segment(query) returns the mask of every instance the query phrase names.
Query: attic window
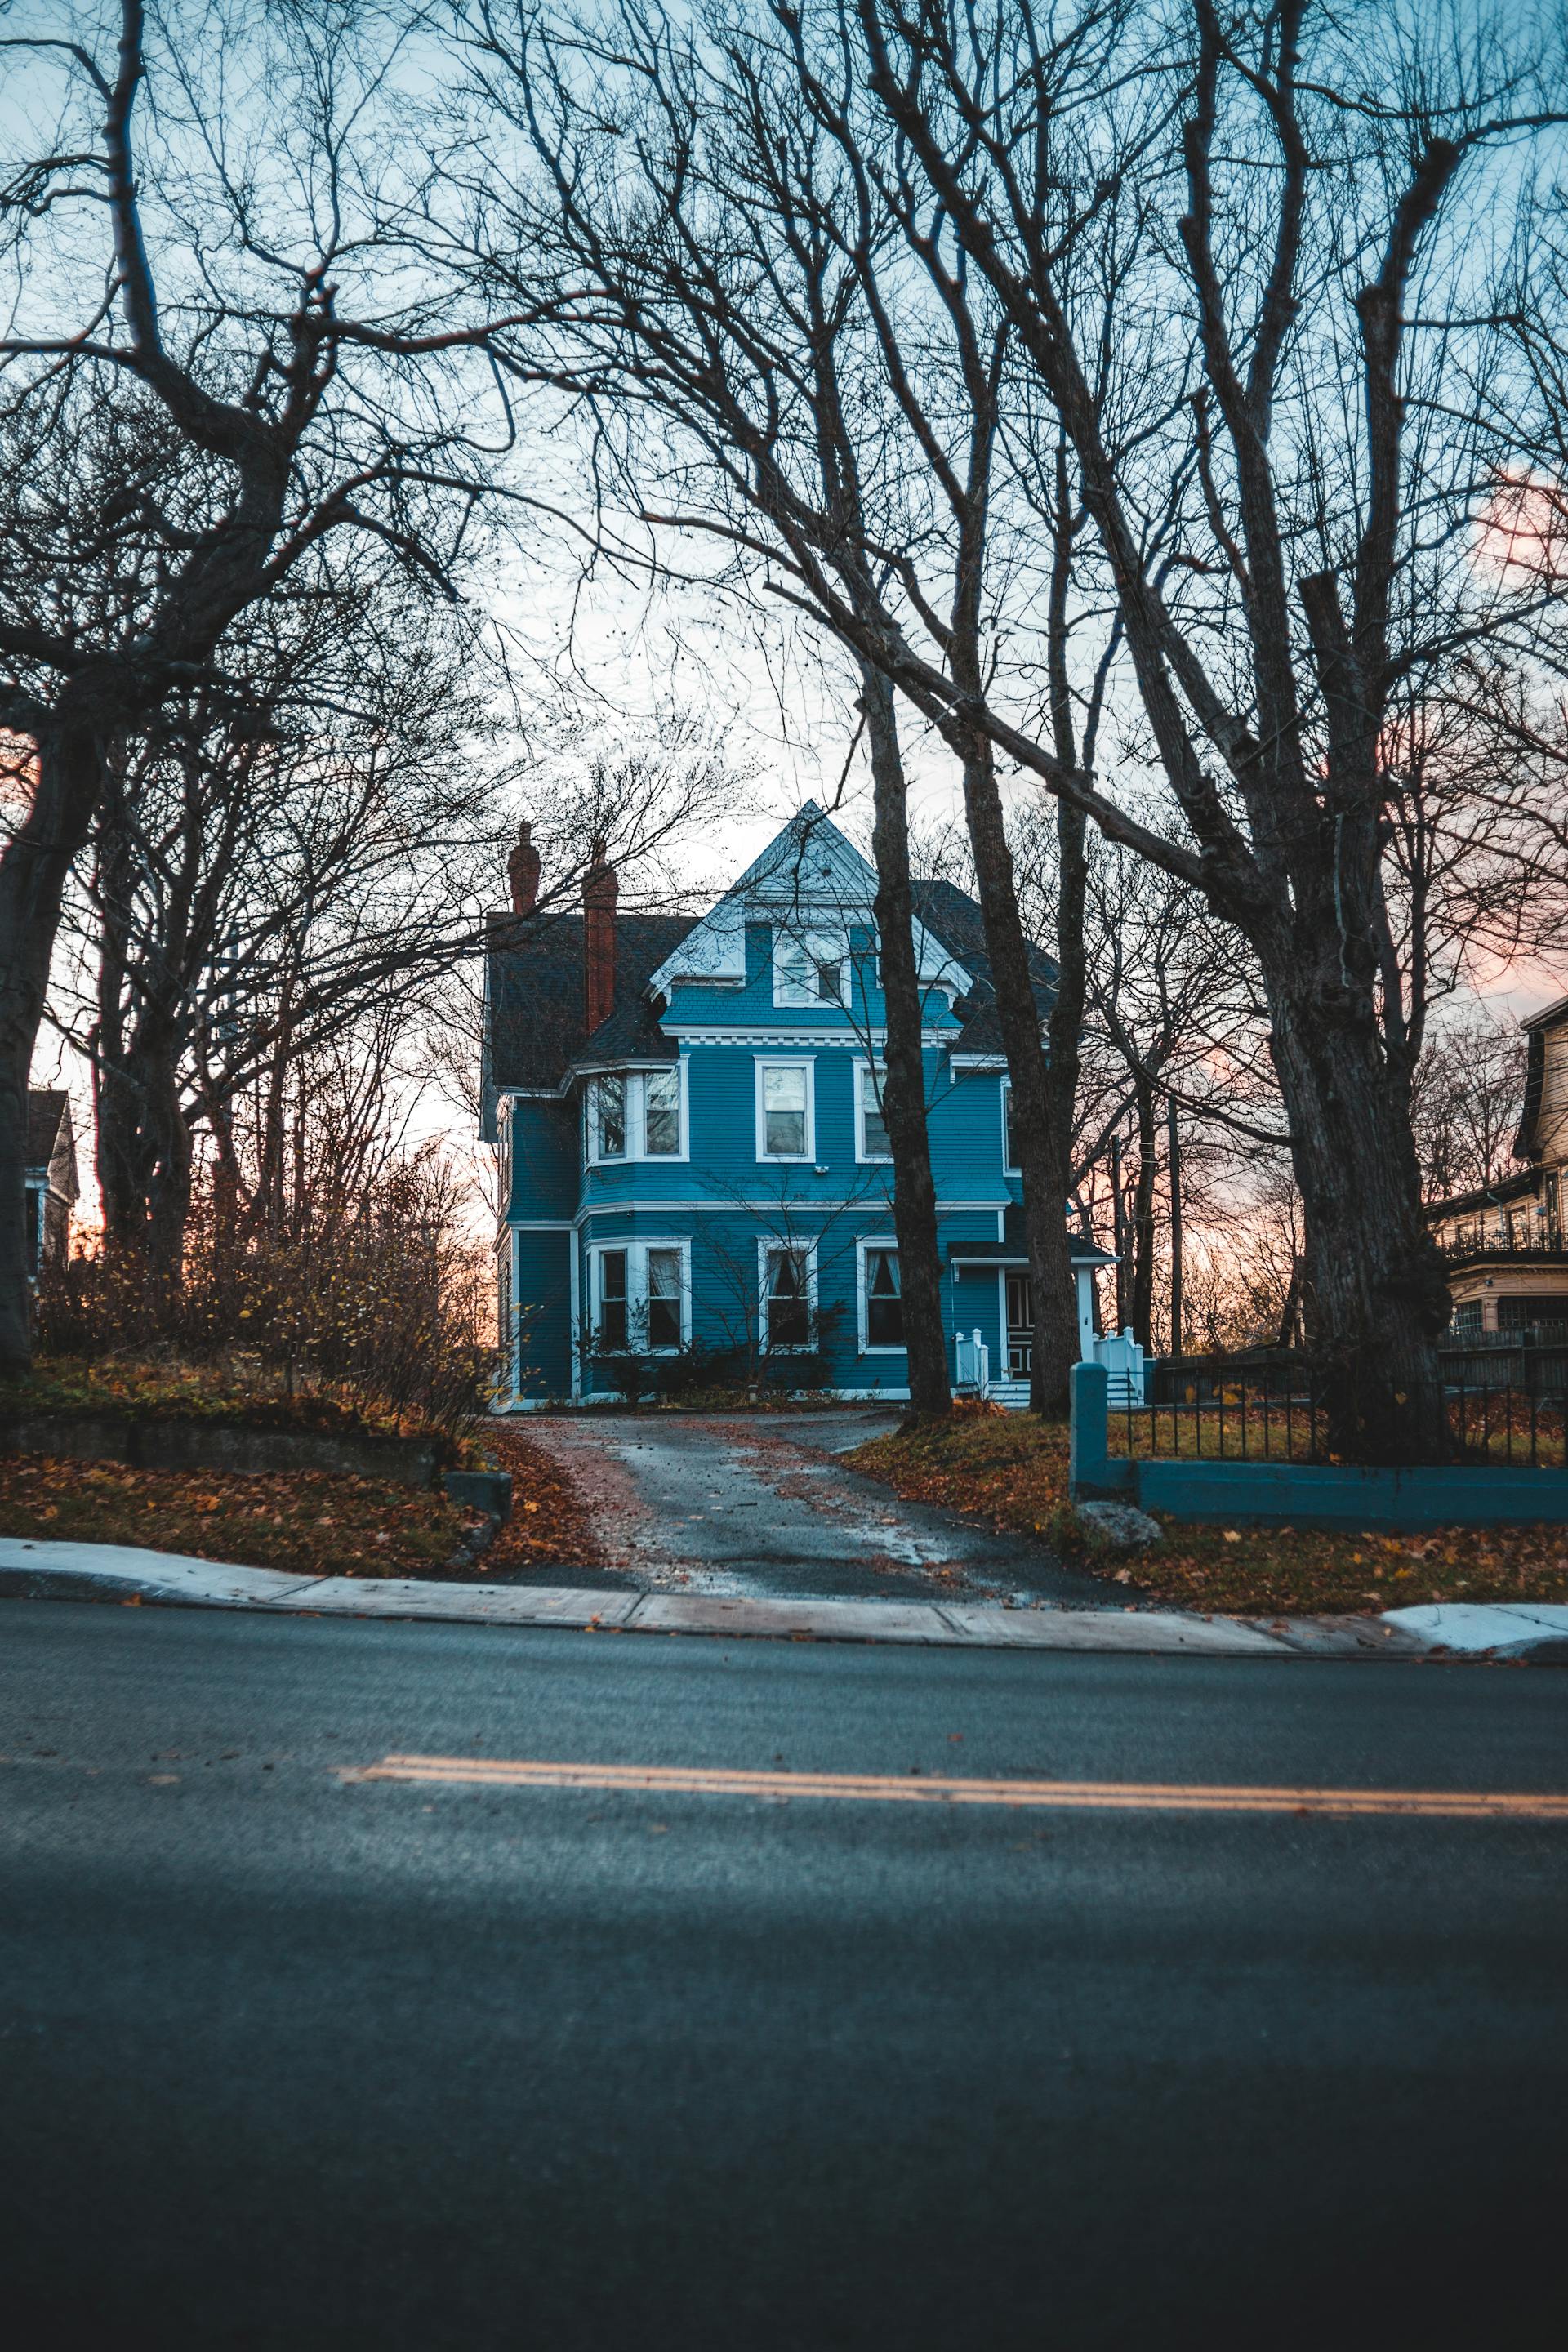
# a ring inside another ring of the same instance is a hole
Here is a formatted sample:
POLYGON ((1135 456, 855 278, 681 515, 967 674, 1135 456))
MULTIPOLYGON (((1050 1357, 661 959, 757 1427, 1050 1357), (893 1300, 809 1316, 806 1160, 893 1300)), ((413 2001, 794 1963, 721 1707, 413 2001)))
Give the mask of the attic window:
POLYGON ((848 965, 847 949, 842 938, 818 932, 793 934, 781 929, 775 933, 773 966, 773 1001, 775 1007, 804 1008, 845 1004, 848 965))

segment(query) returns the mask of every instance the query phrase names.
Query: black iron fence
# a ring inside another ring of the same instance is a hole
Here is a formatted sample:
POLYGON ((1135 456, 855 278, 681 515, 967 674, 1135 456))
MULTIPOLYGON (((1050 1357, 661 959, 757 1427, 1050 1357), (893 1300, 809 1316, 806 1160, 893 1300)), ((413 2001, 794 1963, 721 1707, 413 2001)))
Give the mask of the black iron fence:
MULTIPOLYGON (((1226 1459, 1321 1464, 1346 1458, 1334 1445, 1329 1370, 1307 1351, 1285 1350, 1151 1360, 1142 1399, 1113 1404, 1109 1412, 1111 1450, 1143 1458, 1226 1459)), ((1435 1450, 1450 1464, 1501 1467, 1568 1468, 1563 1430, 1568 1411, 1568 1342, 1543 1342, 1524 1335, 1487 1335, 1485 1343, 1440 1348, 1441 1385, 1435 1450)))

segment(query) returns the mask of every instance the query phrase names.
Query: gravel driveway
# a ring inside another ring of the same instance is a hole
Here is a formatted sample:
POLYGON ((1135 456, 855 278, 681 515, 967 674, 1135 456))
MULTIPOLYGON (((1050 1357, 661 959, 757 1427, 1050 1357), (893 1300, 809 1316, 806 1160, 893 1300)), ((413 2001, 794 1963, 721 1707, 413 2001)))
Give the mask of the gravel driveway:
MULTIPOLYGON (((1079 1607, 1121 1605, 1126 1594, 1097 1578, 1065 1569, 1045 1546, 990 1533, 948 1513, 901 1501, 886 1486, 850 1469, 838 1457, 896 1424, 889 1412, 848 1410, 818 1414, 658 1416, 599 1412, 531 1418, 526 1432, 568 1471, 589 1505, 609 1569, 594 1577, 624 1587, 724 1594, 908 1599, 1018 1597, 1079 1607)), ((567 1581, 567 1571, 556 1567, 546 1580, 567 1581)))

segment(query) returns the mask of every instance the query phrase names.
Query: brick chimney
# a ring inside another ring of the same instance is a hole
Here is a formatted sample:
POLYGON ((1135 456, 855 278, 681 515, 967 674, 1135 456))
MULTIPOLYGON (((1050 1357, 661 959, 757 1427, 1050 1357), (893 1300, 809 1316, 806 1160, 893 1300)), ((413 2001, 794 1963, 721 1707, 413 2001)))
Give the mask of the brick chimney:
POLYGON ((507 870, 512 911, 519 916, 530 915, 535 908, 542 866, 540 855, 531 843, 531 824, 520 823, 518 841, 508 856, 507 870))
POLYGON ((582 884, 584 921, 584 998, 586 1027, 590 1036, 614 1009, 616 988, 616 930, 618 887, 615 870, 605 860, 604 841, 595 839, 590 850, 590 864, 582 884))

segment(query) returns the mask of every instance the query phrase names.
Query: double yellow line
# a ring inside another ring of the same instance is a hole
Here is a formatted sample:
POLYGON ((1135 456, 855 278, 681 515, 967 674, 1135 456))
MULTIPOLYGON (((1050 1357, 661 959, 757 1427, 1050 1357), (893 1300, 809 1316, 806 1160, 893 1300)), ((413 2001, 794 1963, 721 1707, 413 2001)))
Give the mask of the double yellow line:
POLYGON ((993 1806, 1059 1810, 1261 1813, 1568 1822, 1568 1794, 1453 1790, 1418 1790, 980 1779, 923 1775, 850 1774, 389 1754, 374 1765, 345 1771, 347 1780, 692 1796, 993 1806))

